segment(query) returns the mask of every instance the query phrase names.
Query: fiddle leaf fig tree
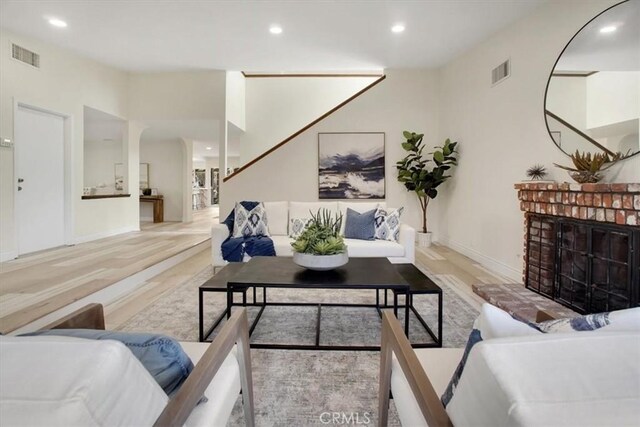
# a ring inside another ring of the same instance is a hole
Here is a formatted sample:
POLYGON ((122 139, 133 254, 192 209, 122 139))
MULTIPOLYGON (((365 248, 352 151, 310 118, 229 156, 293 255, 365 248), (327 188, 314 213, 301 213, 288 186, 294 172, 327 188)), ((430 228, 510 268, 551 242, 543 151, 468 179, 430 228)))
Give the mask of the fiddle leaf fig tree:
POLYGON ((427 209, 429 201, 438 195, 437 187, 452 176, 445 173, 457 164, 457 142, 452 142, 448 138, 442 146, 436 146, 434 151, 428 154, 431 158, 426 157, 423 153, 424 148, 423 141, 424 134, 417 134, 413 132, 404 131, 403 135, 406 141, 402 143, 402 148, 408 152, 407 156, 396 163, 398 181, 402 183, 408 191, 415 192, 419 200, 423 215, 422 232, 427 234, 427 209))

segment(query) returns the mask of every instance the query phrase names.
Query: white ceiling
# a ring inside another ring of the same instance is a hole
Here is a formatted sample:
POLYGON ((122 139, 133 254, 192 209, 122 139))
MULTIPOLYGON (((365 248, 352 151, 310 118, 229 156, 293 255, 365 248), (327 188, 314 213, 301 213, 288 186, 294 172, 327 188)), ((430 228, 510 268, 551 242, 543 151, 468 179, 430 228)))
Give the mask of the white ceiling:
POLYGON ((133 71, 151 71, 197 69, 213 69, 259 71, 329 71, 374 70, 389 68, 437 67, 470 48, 501 28, 523 16, 547 0, 457 0, 369 1, 365 0, 285 1, 157 1, 141 0, 119 1, 93 0, 42 1, 0 0, 0 25, 18 33, 44 40, 121 69, 133 71), (61 18, 69 24, 67 28, 54 28, 46 21, 48 17, 61 18), (390 26, 402 22, 407 30, 400 34, 391 34, 390 26), (271 24, 279 24, 285 30, 279 35, 271 35, 268 30, 271 24))
POLYGON ((640 0, 631 0, 625 3, 615 6, 598 16, 576 35, 564 52, 555 69, 562 71, 640 71, 640 0), (608 33, 601 33, 600 29, 607 26, 616 26, 616 31, 608 33))

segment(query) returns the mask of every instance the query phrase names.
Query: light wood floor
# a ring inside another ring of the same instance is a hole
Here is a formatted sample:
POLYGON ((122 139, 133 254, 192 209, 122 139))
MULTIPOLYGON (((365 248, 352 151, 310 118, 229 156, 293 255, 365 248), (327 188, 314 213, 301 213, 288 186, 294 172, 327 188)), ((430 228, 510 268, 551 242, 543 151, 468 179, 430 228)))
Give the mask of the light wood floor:
MULTIPOLYGON (((217 214, 217 207, 194 212, 193 222, 188 224, 167 222, 158 224, 142 223, 140 232, 133 232, 72 246, 43 251, 0 264, 0 332, 6 333, 65 306, 186 250, 203 243, 210 238, 210 228, 217 214)), ((149 297, 143 290, 136 293, 143 299, 149 297)), ((207 252, 207 246, 203 245, 203 252, 207 252)), ((170 286, 165 282, 164 287, 170 286)))
MULTIPOLYGON (((167 222, 158 224, 142 223, 140 231, 77 245, 45 251, 0 264, 0 332, 6 333, 96 291, 125 278, 180 252, 193 247, 209 239, 210 226, 218 215, 217 207, 194 212, 193 222, 188 224, 167 222)), ((118 327, 178 285, 186 281, 210 264, 210 253, 208 245, 202 245, 204 249, 162 273, 144 282, 133 292, 105 307, 107 328, 118 327)), ((472 292, 471 285, 486 283, 506 283, 512 281, 492 272, 465 256, 445 246, 434 245, 429 248, 416 248, 416 264, 427 268, 441 280, 449 284, 466 300, 474 306, 479 307, 483 300, 472 292)))

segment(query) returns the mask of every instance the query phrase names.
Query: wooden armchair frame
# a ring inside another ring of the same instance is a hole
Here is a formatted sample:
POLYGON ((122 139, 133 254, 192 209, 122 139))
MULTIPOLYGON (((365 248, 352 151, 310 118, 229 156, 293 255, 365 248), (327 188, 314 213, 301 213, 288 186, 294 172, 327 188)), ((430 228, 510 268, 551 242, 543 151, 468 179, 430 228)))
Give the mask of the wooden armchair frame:
MULTIPOLYGON (((207 387, 234 346, 237 344, 237 357, 239 365, 245 424, 249 427, 255 426, 252 374, 251 366, 247 315, 245 308, 235 312, 220 331, 208 348, 178 392, 167 404, 164 410, 156 421, 154 426, 170 426, 183 425, 203 395, 207 387)), ((75 328, 96 329, 105 329, 103 308, 101 304, 90 304, 48 325, 44 329, 71 329, 75 328)))
POLYGON ((396 356, 413 394, 427 423, 430 427, 453 426, 439 397, 419 361, 397 318, 390 311, 383 311, 380 358, 379 395, 379 403, 378 420, 381 427, 387 426, 391 383, 392 353, 396 356))

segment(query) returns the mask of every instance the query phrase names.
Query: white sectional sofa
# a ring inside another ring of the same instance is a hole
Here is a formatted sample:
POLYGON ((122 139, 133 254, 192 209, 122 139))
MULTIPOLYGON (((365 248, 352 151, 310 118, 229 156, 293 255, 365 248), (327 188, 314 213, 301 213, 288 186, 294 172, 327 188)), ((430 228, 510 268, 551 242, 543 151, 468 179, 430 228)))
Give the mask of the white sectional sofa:
MULTIPOLYGON (((289 257, 293 256, 291 245, 294 239, 289 236, 289 228, 290 218, 310 217, 310 212, 316 213, 320 208, 325 208, 335 214, 343 213, 343 232, 345 225, 347 207, 361 213, 380 207, 383 208, 387 207, 385 202, 343 202, 339 201, 317 202, 293 202, 281 201, 279 202, 264 202, 270 235, 274 243, 276 255, 289 257)), ((393 263, 413 263, 415 259, 415 229, 408 225, 403 223, 400 229, 400 234, 398 242, 379 240, 370 241, 351 239, 345 239, 350 257, 386 257, 393 263)), ((229 237, 229 230, 225 224, 214 224, 211 231, 212 261, 214 268, 226 265, 221 253, 221 244, 229 237)))

